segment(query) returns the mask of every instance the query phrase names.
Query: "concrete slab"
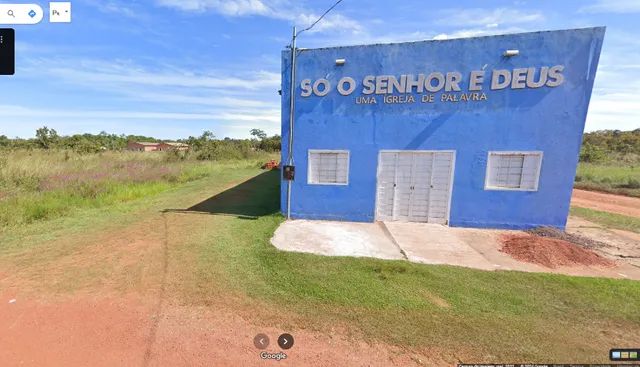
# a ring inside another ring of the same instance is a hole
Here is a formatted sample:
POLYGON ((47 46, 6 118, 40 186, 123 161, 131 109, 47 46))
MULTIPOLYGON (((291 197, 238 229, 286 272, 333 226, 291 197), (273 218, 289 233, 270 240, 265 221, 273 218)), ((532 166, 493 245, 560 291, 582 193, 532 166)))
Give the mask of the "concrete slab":
POLYGON ((575 234, 601 242, 604 246, 599 246, 593 249, 614 260, 623 258, 640 269, 640 234, 632 232, 614 229, 609 229, 597 224, 581 218, 573 217, 569 217, 566 228, 567 233, 575 234))
POLYGON ((617 262, 619 266, 614 271, 623 278, 636 279, 640 279, 640 234, 621 230, 607 228, 581 218, 570 216, 567 223, 566 232, 586 237, 600 242, 602 246, 597 246, 592 249, 601 255, 617 262))
POLYGON ((404 257, 398 248, 380 225, 373 223, 340 222, 324 221, 293 220, 284 222, 276 231, 271 241, 273 245, 281 250, 312 253, 331 256, 371 257, 385 259, 394 259, 403 260, 404 257))
POLYGON ((577 276, 587 276, 617 278, 640 279, 640 268, 635 267, 625 261, 617 261, 618 265, 614 268, 607 268, 592 266, 582 266, 550 268, 531 263, 520 261, 499 250, 502 246, 500 236, 507 234, 525 234, 521 231, 515 231, 448 227, 434 224, 391 222, 386 224, 400 248, 405 251, 410 261, 431 264, 446 264, 486 270, 506 270, 563 274, 577 276))
POLYGON ((487 270, 494 270, 495 266, 459 237, 455 230, 451 228, 437 224, 393 222, 384 223, 400 247, 406 254, 410 261, 428 264, 444 264, 461 266, 487 270))
MULTIPOLYGON (((516 231, 464 228, 454 228, 435 224, 398 222, 372 223, 338 222, 330 221, 291 220, 283 223, 276 231, 271 241, 274 246, 282 250, 311 253, 330 256, 350 256, 400 260, 404 259, 414 262, 426 264, 442 264, 466 267, 484 270, 506 270, 564 274, 569 275, 635 279, 640 280, 640 267, 602 249, 594 249, 599 253, 615 260, 618 265, 614 268, 606 268, 590 266, 561 267, 552 269, 535 264, 519 261, 500 251, 502 235, 524 233, 516 231)), ((615 250, 621 250, 620 243, 616 243, 615 250)), ((592 227, 583 224, 582 229, 592 227)), ((637 245, 630 248, 637 249, 637 245)))

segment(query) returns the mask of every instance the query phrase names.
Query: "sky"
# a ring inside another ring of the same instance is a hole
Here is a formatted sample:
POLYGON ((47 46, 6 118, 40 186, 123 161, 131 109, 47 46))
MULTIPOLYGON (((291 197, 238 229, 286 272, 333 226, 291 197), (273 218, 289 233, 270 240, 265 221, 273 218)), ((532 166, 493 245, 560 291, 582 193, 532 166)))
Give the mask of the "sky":
MULTIPOLYGON (((105 131, 110 133, 145 135, 165 139, 175 139, 198 135, 208 129, 218 137, 246 138, 254 127, 273 135, 280 132, 280 96, 281 52, 290 41, 292 26, 307 27, 336 0, 72 0, 72 24, 48 23, 47 17, 38 25, 16 26, 16 76, 0 76, 0 135, 32 137, 38 127, 46 125, 64 135, 105 131)), ((586 125, 586 131, 605 129, 630 130, 640 128, 640 34, 637 27, 640 11, 640 0, 577 0, 483 1, 399 0, 395 1, 343 0, 321 23, 298 39, 298 48, 455 38, 530 31, 605 26, 607 30, 586 125)), ((47 10, 49 3, 31 0, 47 10)))

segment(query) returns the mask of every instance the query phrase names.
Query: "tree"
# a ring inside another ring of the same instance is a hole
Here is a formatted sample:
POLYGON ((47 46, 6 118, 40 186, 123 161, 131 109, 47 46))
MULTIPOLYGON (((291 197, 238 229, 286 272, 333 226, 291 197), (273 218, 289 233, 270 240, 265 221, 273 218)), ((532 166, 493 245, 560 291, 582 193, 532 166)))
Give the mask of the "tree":
POLYGON ((207 151, 207 154, 211 154, 213 147, 216 143, 215 136, 212 131, 204 131, 201 136, 197 137, 190 136, 185 142, 190 146, 192 150, 197 151, 207 151))
POLYGON ((591 144, 587 143, 582 146, 579 157, 580 161, 585 162, 592 163, 596 163, 601 162, 605 160, 607 156, 605 152, 600 148, 591 144))
POLYGON ((267 138, 267 134, 262 130, 258 129, 251 129, 250 132, 250 134, 260 140, 265 140, 263 139, 267 138))
POLYGON ((278 135, 274 135, 274 136, 266 138, 261 141, 259 145, 259 149, 268 152, 276 152, 281 150, 281 137, 278 135))
POLYGON ((204 131, 200 138, 201 140, 206 141, 211 141, 215 139, 215 136, 213 132, 207 130, 205 131, 204 131))
POLYGON ((56 130, 47 128, 49 127, 43 126, 45 127, 40 128, 36 130, 36 140, 40 147, 44 149, 49 149, 55 146, 59 142, 60 138, 56 131, 56 130))

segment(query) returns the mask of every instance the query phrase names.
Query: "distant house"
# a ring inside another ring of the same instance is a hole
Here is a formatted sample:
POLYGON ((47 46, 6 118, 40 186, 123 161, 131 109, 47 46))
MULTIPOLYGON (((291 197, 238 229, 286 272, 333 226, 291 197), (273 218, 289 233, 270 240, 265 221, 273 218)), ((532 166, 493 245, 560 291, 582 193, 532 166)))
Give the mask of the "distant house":
POLYGON ((149 152, 154 151, 158 151, 160 143, 148 142, 128 142, 127 146, 127 150, 132 151, 149 152))
POLYGON ((173 151, 171 150, 185 151, 189 150, 189 146, 187 144, 174 142, 162 142, 158 143, 154 142, 129 142, 127 145, 127 150, 132 151, 148 152, 157 151, 173 151))
POLYGON ((163 151, 169 151, 173 150, 182 151, 188 151, 190 146, 184 143, 174 142, 163 142, 158 145, 158 150, 163 151))

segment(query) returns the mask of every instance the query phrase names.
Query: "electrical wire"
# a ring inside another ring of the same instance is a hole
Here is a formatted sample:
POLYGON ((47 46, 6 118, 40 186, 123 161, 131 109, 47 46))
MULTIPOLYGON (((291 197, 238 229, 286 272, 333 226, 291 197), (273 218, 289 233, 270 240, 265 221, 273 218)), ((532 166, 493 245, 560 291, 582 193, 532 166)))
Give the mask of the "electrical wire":
POLYGON ((339 4, 344 0, 338 0, 329 8, 314 22, 308 27, 298 32, 296 36, 301 34, 302 33, 311 29, 318 23, 332 10, 339 4))

